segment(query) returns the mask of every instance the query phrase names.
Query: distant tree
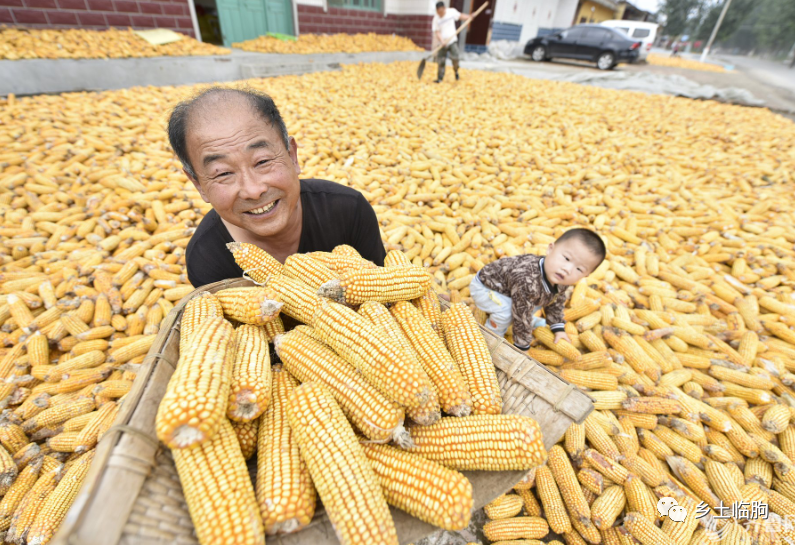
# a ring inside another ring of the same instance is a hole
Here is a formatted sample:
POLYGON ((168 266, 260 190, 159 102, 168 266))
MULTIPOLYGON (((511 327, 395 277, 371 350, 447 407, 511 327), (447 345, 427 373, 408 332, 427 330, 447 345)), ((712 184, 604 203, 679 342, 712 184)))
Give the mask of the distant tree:
MULTIPOLYGON (((732 0, 729 8, 727 11, 715 41, 720 42, 727 40, 735 34, 749 17, 755 9, 760 7, 760 2, 757 0, 732 0)), ((722 10, 726 0, 724 0, 709 7, 705 17, 697 33, 697 39, 707 40, 711 34, 722 10)))
POLYGON ((698 25, 701 13, 705 4, 705 0, 663 0, 660 7, 659 14, 665 17, 664 35, 674 36, 693 31, 698 25))
POLYGON ((757 17, 754 23, 753 29, 759 48, 769 50, 788 50, 795 41, 795 2, 782 0, 761 0, 757 17))

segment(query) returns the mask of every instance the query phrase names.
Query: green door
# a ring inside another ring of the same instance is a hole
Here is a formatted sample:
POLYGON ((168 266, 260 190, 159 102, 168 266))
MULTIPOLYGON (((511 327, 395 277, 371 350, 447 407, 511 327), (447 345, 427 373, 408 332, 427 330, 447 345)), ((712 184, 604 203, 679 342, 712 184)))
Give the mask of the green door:
POLYGON ((268 24, 268 31, 278 33, 289 35, 294 35, 292 5, 290 0, 264 0, 266 8, 266 13, 268 24))
POLYGON ((294 35, 291 0, 216 0, 224 45, 230 47, 232 43, 240 42, 256 38, 269 32, 276 32, 285 34, 294 35))

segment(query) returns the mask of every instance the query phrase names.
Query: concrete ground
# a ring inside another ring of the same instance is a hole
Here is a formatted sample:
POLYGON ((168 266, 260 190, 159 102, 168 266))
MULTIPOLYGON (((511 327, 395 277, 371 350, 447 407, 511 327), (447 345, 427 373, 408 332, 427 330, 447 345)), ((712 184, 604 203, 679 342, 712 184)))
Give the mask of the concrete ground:
POLYGON ((0 97, 13 93, 17 95, 117 89, 139 86, 159 86, 222 82, 251 78, 334 70, 338 70, 341 64, 352 64, 364 62, 391 62, 403 60, 418 61, 427 54, 423 52, 377 52, 352 54, 344 53, 304 55, 292 54, 265 54, 233 49, 231 55, 113 59, 64 59, 56 60, 42 59, 9 61, 0 59, 0 97))
MULTIPOLYGON (((620 73, 638 73, 643 72, 668 76, 681 76, 700 84, 723 88, 735 87, 746 90, 765 102, 765 106, 778 113, 795 119, 795 68, 790 69, 784 64, 743 57, 720 55, 711 60, 727 65, 731 65, 734 69, 723 73, 676 68, 647 64, 628 65, 624 64, 617 66, 614 71, 620 73)), ((594 64, 570 60, 555 60, 551 62, 536 63, 527 58, 506 61, 493 60, 474 60, 462 61, 462 67, 467 68, 512 73, 535 79, 561 80, 575 74, 586 72, 600 73, 594 64)))

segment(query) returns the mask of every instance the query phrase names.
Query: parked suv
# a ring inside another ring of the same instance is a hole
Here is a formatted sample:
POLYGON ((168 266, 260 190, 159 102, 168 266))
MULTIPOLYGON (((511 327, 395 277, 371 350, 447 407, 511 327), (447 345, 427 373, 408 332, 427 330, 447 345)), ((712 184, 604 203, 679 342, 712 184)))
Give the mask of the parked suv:
POLYGON ((622 32, 604 26, 593 24, 580 25, 552 34, 531 39, 525 46, 524 53, 529 56, 535 61, 539 62, 555 58, 565 58, 594 61, 600 70, 611 70, 617 63, 637 61, 640 52, 641 42, 631 40, 622 32))
POLYGON ((639 57, 639 61, 645 61, 654 43, 659 25, 654 23, 626 20, 608 20, 600 23, 600 25, 616 29, 625 33, 631 39, 642 41, 639 57))

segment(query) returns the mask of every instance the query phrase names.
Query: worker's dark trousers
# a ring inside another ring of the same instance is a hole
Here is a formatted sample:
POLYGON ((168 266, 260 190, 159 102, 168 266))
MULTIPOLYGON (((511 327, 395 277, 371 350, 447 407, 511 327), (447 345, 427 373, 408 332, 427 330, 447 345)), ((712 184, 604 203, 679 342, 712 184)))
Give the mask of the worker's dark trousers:
POLYGON ((440 49, 437 55, 438 71, 438 80, 444 80, 446 60, 448 53, 452 62, 454 70, 457 73, 459 69, 459 49, 456 42, 440 49))

